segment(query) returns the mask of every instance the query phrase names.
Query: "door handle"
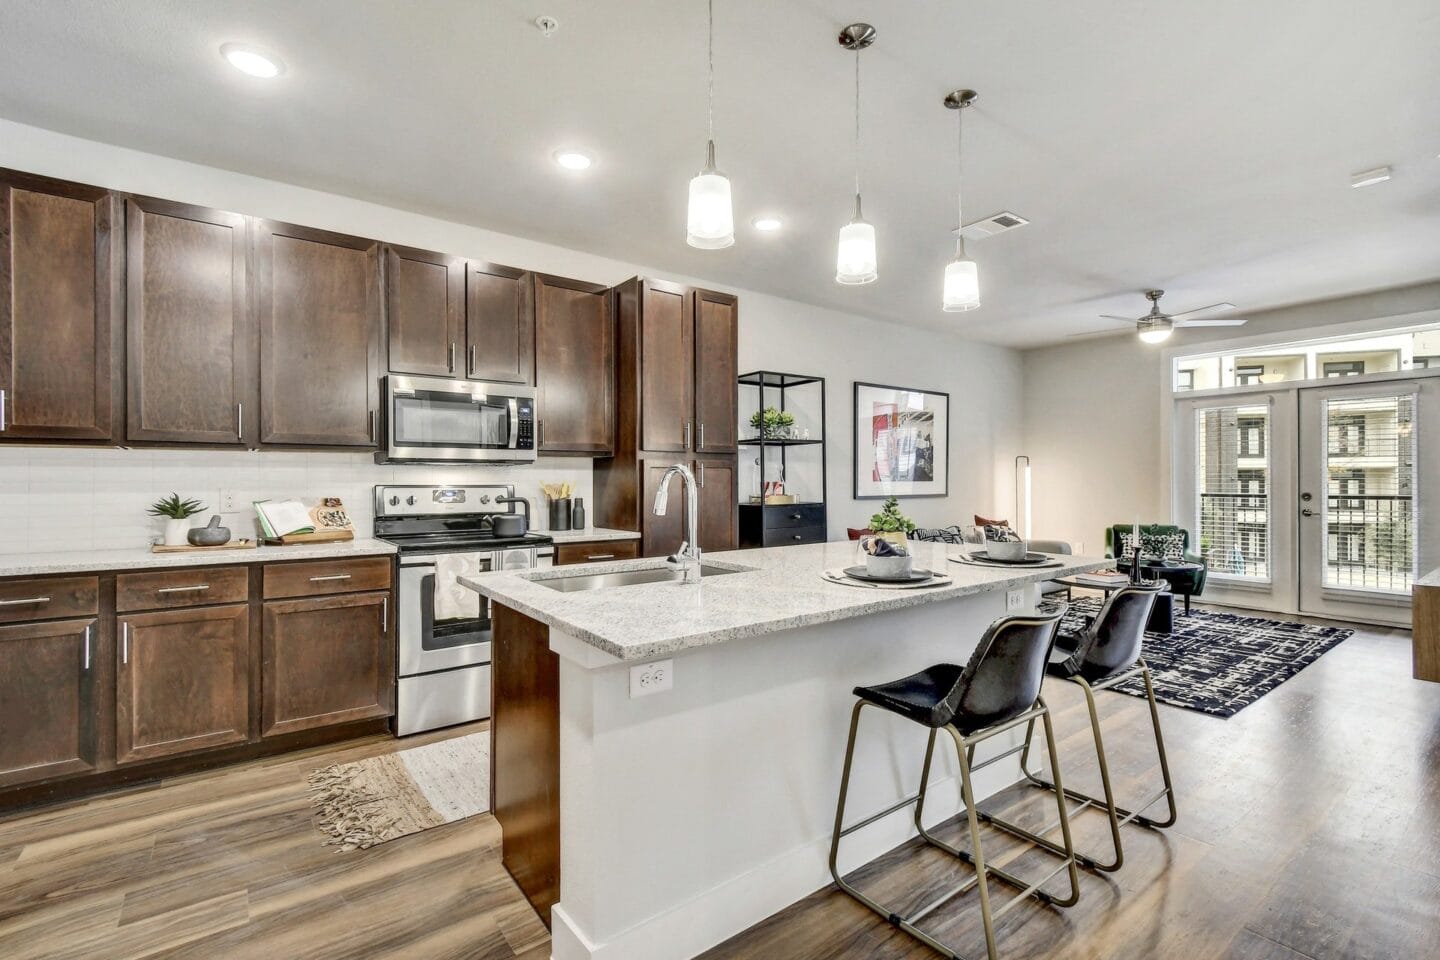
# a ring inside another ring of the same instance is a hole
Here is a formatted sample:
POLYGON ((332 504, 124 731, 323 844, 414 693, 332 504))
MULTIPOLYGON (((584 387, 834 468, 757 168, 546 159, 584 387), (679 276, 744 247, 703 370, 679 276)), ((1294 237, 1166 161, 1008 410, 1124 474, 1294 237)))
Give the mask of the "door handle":
POLYGON ((1301 515, 1304 517, 1310 517, 1314 516, 1314 511, 1308 508, 1306 508, 1301 510, 1301 515))
POLYGON ((309 582, 339 581, 348 580, 353 576, 350 574, 338 574, 334 575, 314 576, 309 578, 309 582))
POLYGON ((198 592, 210 590, 210 585, 206 584, 199 585, 158 588, 156 592, 159 594, 166 594, 188 592, 198 592))
POLYGON ((0 606, 33 605, 45 604, 51 602, 51 597, 45 596, 5 600, 0 600, 0 606))
POLYGON ((469 359, 468 364, 467 374, 472 375, 477 366, 476 352, 477 348, 475 344, 471 344, 468 350, 468 355, 469 359))
POLYGON ((367 412, 368 419, 367 422, 367 428, 368 438, 371 443, 375 442, 375 415, 373 409, 367 412))
POLYGON ((703 489, 705 485, 705 467, 704 462, 700 462, 697 464, 698 470, 698 486, 703 489))
POLYGON ((682 433, 683 437, 683 441, 682 445, 684 449, 691 449, 691 435, 692 429, 691 420, 684 420, 682 433))
POLYGON ((382 635, 388 635, 388 596, 382 598, 382 635))

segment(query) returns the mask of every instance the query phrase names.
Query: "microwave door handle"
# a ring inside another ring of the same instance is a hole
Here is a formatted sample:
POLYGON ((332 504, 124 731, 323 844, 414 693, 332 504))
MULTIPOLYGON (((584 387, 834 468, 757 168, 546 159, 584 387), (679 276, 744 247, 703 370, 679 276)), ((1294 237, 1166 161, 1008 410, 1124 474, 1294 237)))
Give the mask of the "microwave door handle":
POLYGON ((517 398, 512 397, 508 399, 508 409, 509 431, 507 446, 508 449, 518 449, 518 434, 519 430, 518 415, 518 402, 517 398))

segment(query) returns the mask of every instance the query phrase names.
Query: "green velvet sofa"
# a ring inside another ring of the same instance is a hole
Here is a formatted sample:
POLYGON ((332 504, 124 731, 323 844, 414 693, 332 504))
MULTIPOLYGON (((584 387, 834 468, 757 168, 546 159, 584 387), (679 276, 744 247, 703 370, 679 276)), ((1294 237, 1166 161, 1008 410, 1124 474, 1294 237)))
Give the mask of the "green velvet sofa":
MULTIPOLYGON (((1188 613, 1190 597, 1202 595, 1207 579, 1207 567, 1205 559, 1200 554, 1191 552, 1191 541, 1189 531, 1177 525, 1159 524, 1141 524, 1138 529, 1142 537, 1148 535, 1165 536, 1179 533, 1182 537, 1185 561, 1200 565, 1199 570, 1173 570, 1161 575, 1170 583, 1172 592, 1185 598, 1185 606, 1188 613)), ((1117 567, 1128 572, 1128 558, 1120 557, 1121 535, 1132 531, 1133 523, 1110 525, 1106 530, 1106 556, 1117 559, 1117 567)))

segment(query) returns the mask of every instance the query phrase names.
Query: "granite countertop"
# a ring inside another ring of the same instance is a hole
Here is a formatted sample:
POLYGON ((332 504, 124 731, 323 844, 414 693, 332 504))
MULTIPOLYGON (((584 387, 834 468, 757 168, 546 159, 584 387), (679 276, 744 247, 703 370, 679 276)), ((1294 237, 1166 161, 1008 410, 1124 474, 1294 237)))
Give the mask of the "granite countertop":
POLYGON ((576 638, 620 660, 645 660, 694 647, 1012 588, 1057 577, 1110 567, 1114 561, 1095 557, 1063 556, 1062 566, 1039 569, 990 568, 947 561, 961 549, 953 544, 915 543, 916 565, 946 573, 953 579, 951 585, 905 590, 867 588, 834 584, 821 579, 821 573, 858 563, 856 544, 839 542, 705 554, 704 563, 741 572, 705 578, 697 585, 664 582, 567 593, 552 590, 533 581, 587 574, 665 567, 665 561, 652 558, 570 566, 527 573, 494 573, 459 579, 463 585, 576 638))
POLYGON ((550 536, 555 543, 568 543, 631 540, 640 539, 641 534, 637 532, 597 527, 590 527, 585 529, 564 531, 537 530, 532 532, 540 533, 550 536))
POLYGON ((113 570, 154 569, 298 560, 328 559, 393 554, 397 551, 393 544, 373 539, 358 539, 344 542, 267 546, 262 545, 257 548, 179 553, 152 553, 148 546, 128 549, 75 551, 0 555, 0 577, 11 577, 113 570))

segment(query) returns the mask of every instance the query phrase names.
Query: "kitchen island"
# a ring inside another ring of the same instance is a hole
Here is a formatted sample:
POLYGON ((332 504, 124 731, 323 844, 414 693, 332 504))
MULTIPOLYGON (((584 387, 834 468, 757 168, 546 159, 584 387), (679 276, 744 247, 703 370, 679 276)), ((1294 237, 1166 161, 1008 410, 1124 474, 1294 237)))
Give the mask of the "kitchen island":
MULTIPOLYGON (((490 574, 460 581, 492 599, 495 612, 493 789, 506 866, 552 928, 554 958, 673 959, 695 955, 826 884, 829 841, 854 685, 891 680, 941 661, 965 663, 988 624, 1011 608, 1033 610, 1044 579, 1103 568, 1105 559, 1068 556, 1049 569, 999 569, 952 562, 953 545, 917 544, 916 564, 948 573, 951 583, 922 589, 893 590, 828 583, 821 574, 857 563, 855 544, 835 543, 708 554, 700 583, 652 582, 573 590, 581 576, 663 570, 666 561, 646 559, 516 574, 490 574)), ((850 809, 858 817, 914 793, 924 752, 925 732, 895 717, 868 713, 856 754, 850 809)), ((847 840, 845 871, 908 839, 914 824, 900 814, 870 825, 847 840)), ((960 809, 956 766, 946 757, 933 772, 928 816, 939 822, 960 809)), ((977 777, 977 794, 988 795, 1019 778, 1014 760, 990 766, 977 777)))

